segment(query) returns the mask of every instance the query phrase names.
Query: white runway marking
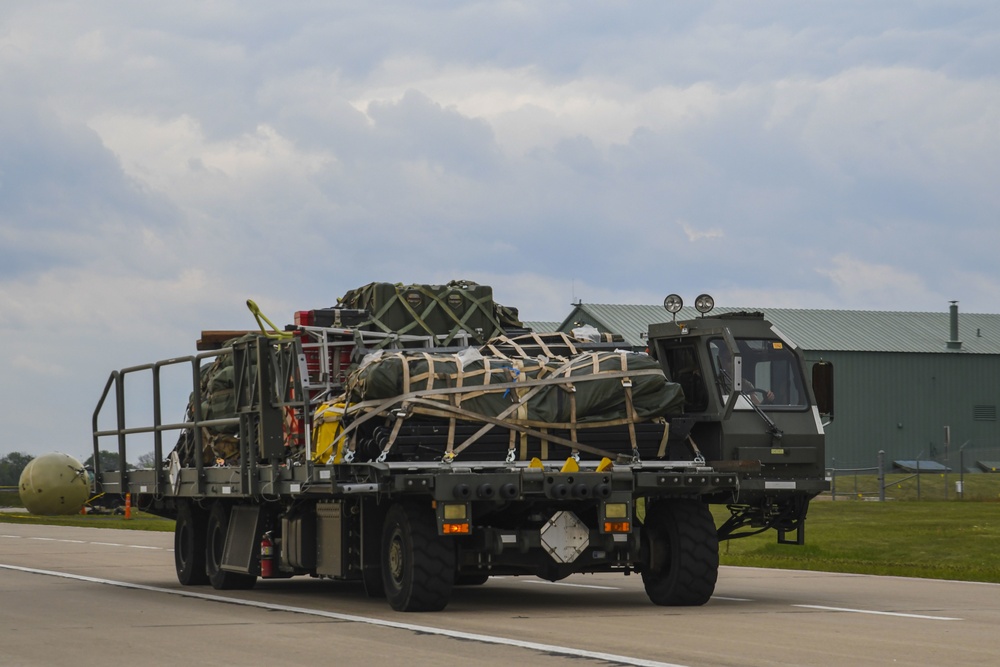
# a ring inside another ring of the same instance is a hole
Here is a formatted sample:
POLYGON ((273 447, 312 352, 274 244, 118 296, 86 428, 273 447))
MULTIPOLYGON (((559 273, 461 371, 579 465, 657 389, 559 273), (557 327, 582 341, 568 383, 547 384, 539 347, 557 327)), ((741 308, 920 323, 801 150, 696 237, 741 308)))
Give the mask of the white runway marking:
POLYGON ((666 663, 627 656, 487 635, 457 631, 434 627, 320 610, 225 597, 217 595, 170 589, 47 570, 0 564, 1 569, 51 576, 130 589, 161 593, 268 610, 303 614, 342 621, 362 623, 370 625, 483 643, 513 647, 551 654, 605 661, 610 663, 640 667, 686 667, 673 663, 666 663))
POLYGON ((95 541, 41 537, 27 537, 15 535, 9 535, 3 534, 0 538, 19 539, 64 543, 81 544, 87 544, 101 546, 121 547, 141 549, 154 550, 173 551, 173 549, 154 546, 114 543, 95 541))
POLYGON ((818 610, 855 613, 910 618, 928 620, 951 621, 962 621, 962 618, 924 615, 898 612, 892 612, 835 607, 816 605, 805 605, 800 604, 792 606, 802 608, 814 609, 818 610))
POLYGON ((538 579, 523 579, 520 583, 536 584, 560 586, 602 590, 623 590, 617 587, 598 585, 578 584, 562 582, 554 582, 538 579))

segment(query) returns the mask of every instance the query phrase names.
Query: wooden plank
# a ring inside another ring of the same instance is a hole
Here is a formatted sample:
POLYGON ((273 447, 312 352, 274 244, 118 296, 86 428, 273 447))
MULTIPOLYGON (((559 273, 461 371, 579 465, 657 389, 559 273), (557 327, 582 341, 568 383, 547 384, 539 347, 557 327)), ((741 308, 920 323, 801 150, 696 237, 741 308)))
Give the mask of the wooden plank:
POLYGON ((223 348, 225 342, 231 339, 239 337, 256 331, 240 330, 209 330, 201 332, 201 337, 197 342, 197 350, 202 351, 217 350, 223 348))

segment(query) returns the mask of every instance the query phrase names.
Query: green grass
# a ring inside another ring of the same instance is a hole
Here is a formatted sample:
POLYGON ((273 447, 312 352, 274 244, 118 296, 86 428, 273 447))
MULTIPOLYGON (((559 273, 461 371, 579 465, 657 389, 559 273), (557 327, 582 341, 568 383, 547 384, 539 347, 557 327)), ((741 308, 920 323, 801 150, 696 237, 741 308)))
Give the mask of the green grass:
POLYGON ((80 515, 38 516, 25 512, 0 512, 0 523, 12 523, 34 525, 47 525, 104 528, 172 532, 174 528, 174 521, 155 516, 144 512, 132 510, 132 518, 126 519, 121 515, 80 515))
MULTIPOLYGON (((806 545, 777 545, 775 533, 771 531, 757 536, 720 543, 720 560, 726 565, 813 570, 993 582, 1000 582, 1000 502, 951 502, 929 501, 899 502, 813 501, 806 524, 806 545)), ((729 515, 724 507, 712 508, 718 523, 729 515)))
MULTIPOLYGON (((11 512, 0 512, 0 523, 15 523, 26 524, 108 528, 173 532, 175 522, 137 510, 132 510, 130 519, 125 519, 123 515, 105 514, 46 516, 37 516, 23 511, 11 512)), ((0 507, 13 508, 23 508, 17 489, 1 488, 0 493, 0 507)))

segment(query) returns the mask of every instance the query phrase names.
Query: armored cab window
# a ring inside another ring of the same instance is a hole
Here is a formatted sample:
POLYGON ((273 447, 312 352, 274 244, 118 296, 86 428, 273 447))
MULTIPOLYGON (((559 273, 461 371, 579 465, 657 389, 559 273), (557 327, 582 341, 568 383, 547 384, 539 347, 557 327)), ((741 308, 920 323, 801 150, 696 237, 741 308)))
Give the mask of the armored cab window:
POLYGON ((661 361, 666 367, 670 381, 680 384, 683 390, 685 398, 684 412, 702 412, 707 409, 708 399, 707 389, 704 378, 705 376, 699 364, 695 347, 689 346, 667 348, 663 352, 663 357, 661 361))
POLYGON ((750 408, 744 401, 750 401, 764 409, 805 409, 808 404, 800 369, 794 354, 780 339, 736 339, 740 364, 734 363, 734 356, 721 337, 709 340, 709 351, 712 361, 716 385, 724 400, 729 397, 737 366, 741 370, 743 399, 736 403, 736 407, 750 408))

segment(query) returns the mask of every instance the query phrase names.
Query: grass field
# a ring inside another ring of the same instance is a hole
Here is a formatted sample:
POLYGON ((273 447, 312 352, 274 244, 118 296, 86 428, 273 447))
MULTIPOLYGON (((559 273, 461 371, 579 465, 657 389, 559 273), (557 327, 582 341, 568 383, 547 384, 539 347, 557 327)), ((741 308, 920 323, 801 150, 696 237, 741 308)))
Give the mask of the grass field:
MULTIPOLYGON (((994 582, 1000 583, 1000 502, 965 502, 915 501, 909 502, 813 501, 806 524, 806 545, 777 545, 775 532, 720 543, 720 556, 722 564, 735 565, 994 582)), ((713 508, 718 523, 727 516, 726 508, 713 508)))
MULTIPOLYGON (((748 566, 936 578, 1000 583, 1000 500, 971 501, 968 484, 965 501, 957 501, 953 492, 948 502, 939 500, 868 502, 860 499, 816 500, 811 505, 806 527, 806 545, 777 545, 774 531, 720 543, 720 560, 723 565, 748 566)), ((173 531, 173 521, 134 511, 132 519, 111 515, 78 515, 59 517, 38 517, 22 512, 0 512, 0 523, 47 524, 146 530, 173 531)), ((997 498, 992 485, 1000 482, 1000 476, 975 475, 976 493, 982 497, 997 498)), ((15 493, 0 491, 0 507, 20 505, 15 493)), ((729 515, 724 507, 712 507, 718 524, 729 515)), ((926 480, 921 480, 922 492, 935 488, 926 480)))

